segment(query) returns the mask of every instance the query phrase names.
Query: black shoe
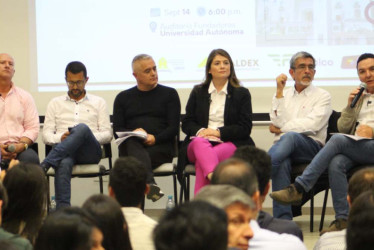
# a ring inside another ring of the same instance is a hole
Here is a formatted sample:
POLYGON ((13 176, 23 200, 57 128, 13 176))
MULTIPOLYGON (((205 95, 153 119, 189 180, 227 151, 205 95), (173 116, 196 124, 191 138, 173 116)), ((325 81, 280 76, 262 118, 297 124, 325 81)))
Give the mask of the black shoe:
POLYGON ((159 187, 155 184, 150 184, 150 189, 148 194, 147 195, 147 199, 151 199, 154 202, 158 200, 164 196, 164 194, 159 187))
POLYGON ((51 166, 51 165, 46 162, 42 162, 40 165, 40 166, 44 172, 46 175, 48 171, 51 166))

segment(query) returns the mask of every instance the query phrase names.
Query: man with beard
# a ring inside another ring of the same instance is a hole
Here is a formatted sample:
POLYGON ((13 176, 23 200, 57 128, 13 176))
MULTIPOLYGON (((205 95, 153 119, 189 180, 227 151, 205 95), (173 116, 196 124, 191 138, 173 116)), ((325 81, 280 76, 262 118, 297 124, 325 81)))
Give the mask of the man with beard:
POLYGON ((46 144, 55 146, 41 164, 42 167, 45 172, 52 166, 55 170, 55 191, 57 208, 70 206, 71 188, 70 182, 73 164, 95 164, 99 162, 102 154, 101 149, 101 145, 111 142, 112 137, 112 133, 107 106, 103 98, 90 94, 86 93, 85 86, 88 80, 87 71, 84 64, 80 62, 74 61, 68 64, 65 71, 65 79, 69 89, 68 94, 52 99, 48 105, 45 117, 43 132, 43 141, 46 144))
POLYGON ((324 171, 328 170, 329 181, 335 213, 335 219, 328 228, 322 231, 321 234, 327 232, 344 230, 347 226, 347 220, 349 212, 349 206, 346 198, 348 189, 347 174, 350 170, 357 166, 374 164, 374 158, 372 153, 374 149, 374 116, 373 112, 374 92, 374 54, 370 53, 364 53, 357 59, 357 72, 360 82, 365 84, 365 90, 359 95, 361 86, 355 88, 349 93, 347 105, 341 112, 341 116, 337 123, 338 131, 345 134, 334 134, 331 138, 304 171, 302 175, 297 177, 294 184, 280 191, 269 194, 273 199, 284 204, 291 204, 300 203, 304 192, 308 192, 314 185, 320 176, 324 171), (352 100, 359 98, 356 103, 352 100), (350 136, 355 136, 353 140, 350 136))
MULTIPOLYGON (((302 163, 311 161, 325 143, 329 117, 331 113, 331 98, 328 92, 312 85, 315 73, 315 60, 312 55, 306 52, 299 52, 291 57, 289 72, 295 82, 293 87, 284 90, 288 76, 284 74, 279 75, 276 79, 277 86, 276 93, 273 98, 270 116, 272 124, 269 127, 270 132, 275 134, 275 142, 268 152, 271 157, 272 169, 272 191, 278 191, 290 185, 292 164, 297 163, 302 163)), ((292 214, 291 205, 284 206, 274 200, 273 205, 273 214, 275 218, 279 218, 292 220, 293 216, 292 214)))

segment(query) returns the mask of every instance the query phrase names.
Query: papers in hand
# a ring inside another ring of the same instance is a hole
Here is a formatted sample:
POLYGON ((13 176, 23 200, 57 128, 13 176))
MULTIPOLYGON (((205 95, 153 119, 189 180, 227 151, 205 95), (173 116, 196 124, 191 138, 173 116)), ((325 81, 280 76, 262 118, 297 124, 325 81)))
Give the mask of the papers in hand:
MULTIPOLYGON (((202 138, 206 139, 211 142, 218 143, 222 143, 224 142, 217 137, 212 136, 210 137, 204 137, 202 138)), ((190 138, 191 140, 198 137, 199 136, 190 136, 190 138)))
POLYGON ((346 134, 342 133, 331 133, 331 135, 337 134, 341 134, 347 137, 357 141, 362 140, 366 140, 364 139, 368 140, 371 140, 372 138, 363 137, 355 135, 346 134))
POLYGON ((119 145, 124 141, 130 137, 137 137, 145 140, 147 137, 147 133, 143 131, 128 131, 126 132, 117 132, 115 133, 119 136, 118 137, 115 141, 117 145, 119 145))

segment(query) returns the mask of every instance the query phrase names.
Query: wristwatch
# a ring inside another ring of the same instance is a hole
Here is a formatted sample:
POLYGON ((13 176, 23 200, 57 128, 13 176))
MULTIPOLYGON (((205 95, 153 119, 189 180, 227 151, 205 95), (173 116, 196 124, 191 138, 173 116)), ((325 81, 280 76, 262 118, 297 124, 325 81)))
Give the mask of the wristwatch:
POLYGON ((21 141, 19 142, 24 144, 24 150, 25 152, 28 148, 28 144, 25 142, 21 141))

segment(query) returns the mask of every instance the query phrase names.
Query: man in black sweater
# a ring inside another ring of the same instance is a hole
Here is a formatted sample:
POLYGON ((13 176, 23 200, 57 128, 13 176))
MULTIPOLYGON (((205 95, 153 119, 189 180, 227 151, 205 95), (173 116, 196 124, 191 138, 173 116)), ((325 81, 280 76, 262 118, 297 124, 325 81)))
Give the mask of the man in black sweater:
POLYGON ((133 156, 142 162, 146 168, 148 173, 147 178, 147 184, 150 184, 150 191, 146 198, 156 201, 164 195, 155 182, 152 170, 164 163, 171 162, 174 154, 174 145, 176 136, 179 132, 180 114, 180 102, 179 97, 175 89, 158 84, 158 79, 157 68, 154 61, 151 56, 145 54, 141 54, 134 57, 132 64, 133 74, 137 82, 137 86, 121 92, 117 96, 114 101, 113 120, 113 128, 115 137, 118 137, 116 132, 123 131, 141 131, 146 133, 146 139, 131 137, 122 142, 119 146, 119 156, 133 156))

